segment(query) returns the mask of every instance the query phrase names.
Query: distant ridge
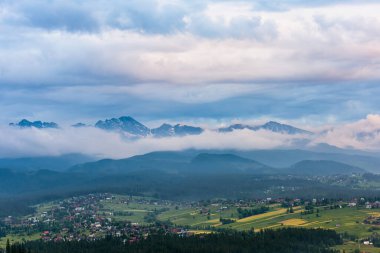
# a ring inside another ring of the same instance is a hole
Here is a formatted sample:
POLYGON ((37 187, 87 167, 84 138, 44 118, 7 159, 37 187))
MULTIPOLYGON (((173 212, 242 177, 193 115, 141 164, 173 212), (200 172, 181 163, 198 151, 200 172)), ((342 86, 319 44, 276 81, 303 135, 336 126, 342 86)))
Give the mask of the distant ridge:
MULTIPOLYGON (((173 125, 165 123, 158 127, 151 129, 142 123, 129 116, 123 116, 121 117, 102 120, 98 120, 94 126, 94 127, 108 131, 116 131, 129 134, 130 135, 138 137, 145 137, 147 136, 162 137, 197 135, 201 134, 206 130, 200 127, 181 124, 177 124, 173 125)), ((254 131, 265 130, 277 133, 294 135, 297 134, 313 134, 313 133, 293 126, 280 123, 274 121, 270 121, 262 125, 253 126, 244 124, 234 124, 227 127, 216 129, 219 132, 229 132, 246 129, 254 131)), ((17 123, 10 123, 9 126, 17 126, 21 128, 35 127, 36 128, 58 128, 58 124, 54 122, 48 122, 36 121, 32 122, 24 119, 17 123)), ((78 128, 90 126, 80 122, 71 126, 71 127, 78 128)))
POLYGON ((89 126, 83 123, 79 122, 80 123, 77 123, 73 125, 72 126, 72 127, 77 128, 87 127, 89 126))
POLYGON ((255 131, 262 130, 262 129, 278 133, 294 135, 295 134, 312 134, 312 132, 297 128, 290 125, 282 124, 274 121, 270 121, 262 125, 254 126, 253 126, 241 124, 237 124, 231 125, 228 127, 222 128, 218 128, 219 132, 231 132, 235 130, 249 129, 250 130, 255 131))
POLYGON ((154 136, 159 137, 178 136, 193 135, 197 135, 201 134, 204 130, 203 128, 185 125, 177 124, 173 126, 165 123, 166 124, 164 124, 157 128, 152 129, 151 132, 154 136))
POLYGON ((95 125, 95 127, 105 130, 121 131, 129 133, 133 135, 146 136, 150 133, 150 129, 141 123, 129 116, 124 116, 122 117, 103 120, 99 120, 95 125))
POLYGON ((29 128, 33 127, 41 129, 46 128, 57 128, 59 127, 57 123, 53 122, 48 122, 36 121, 32 122, 28 120, 24 119, 23 118, 20 122, 16 123, 11 123, 8 125, 13 126, 14 126, 22 128, 29 128))
POLYGON ((99 120, 95 125, 95 127, 105 130, 116 131, 120 131, 128 133, 132 135, 139 136, 146 136, 151 135, 157 137, 183 136, 188 135, 197 135, 201 134, 204 130, 202 128, 198 127, 191 126, 179 124, 174 125, 166 124, 166 123, 157 128, 150 129, 146 126, 133 118, 129 116, 124 116, 122 117, 103 120, 99 120))
POLYGON ((298 128, 289 125, 278 123, 279 122, 270 121, 260 127, 260 129, 270 130, 270 131, 279 133, 294 134, 312 134, 312 132, 308 131, 298 128))

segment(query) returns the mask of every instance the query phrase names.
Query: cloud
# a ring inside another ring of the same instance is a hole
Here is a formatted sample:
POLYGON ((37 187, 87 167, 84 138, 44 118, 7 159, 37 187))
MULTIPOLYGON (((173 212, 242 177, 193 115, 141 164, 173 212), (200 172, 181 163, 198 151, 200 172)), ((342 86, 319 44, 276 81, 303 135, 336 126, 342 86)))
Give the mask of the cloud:
POLYGON ((56 29, 65 30, 71 32, 81 32, 85 31, 90 32, 94 32, 99 29, 99 24, 95 17, 85 9, 85 7, 80 5, 71 3, 66 1, 53 1, 48 4, 41 2, 24 2, 24 4, 19 7, 19 12, 24 13, 22 20, 25 25, 50 30, 58 30, 56 29))
POLYGON ((185 85, 183 86, 174 86, 170 84, 158 84, 153 83, 151 84, 144 84, 132 86, 115 88, 114 92, 135 95, 147 99, 167 101, 174 101, 176 102, 193 104, 214 102, 241 95, 262 92, 269 88, 261 85, 251 85, 235 83, 209 84, 190 86, 185 85))
POLYGON ((69 3, 54 0, 52 4, 33 4, 23 1, 18 4, 6 4, 0 19, 2 34, 8 34, 1 41, 2 46, 0 67, 1 71, 0 83, 22 83, 49 84, 117 82, 127 84, 134 80, 142 82, 157 81, 173 83, 194 83, 234 81, 286 81, 303 80, 310 81, 323 80, 327 81, 344 80, 379 80, 379 43, 380 19, 377 14, 378 4, 336 4, 327 7, 323 5, 316 7, 289 5, 294 7, 278 12, 257 8, 258 4, 247 2, 232 3, 227 1, 191 5, 181 1, 154 1, 151 7, 147 2, 133 1, 129 4, 118 2, 110 6, 103 1, 76 3, 69 3), (123 20, 119 15, 125 15, 125 25, 113 25, 116 21, 109 21, 110 17, 123 20))
POLYGON ((245 150, 250 149, 266 149, 290 146, 295 137, 263 131, 254 132, 247 130, 237 131, 230 133, 220 133, 213 131, 205 131, 202 135, 180 137, 156 138, 151 137, 138 139, 129 139, 124 137, 118 133, 105 131, 90 127, 86 128, 78 128, 46 129, 42 130, 33 128, 29 129, 20 129, 9 127, 3 127, 0 132, 0 136, 2 140, 0 144, 0 157, 55 155, 71 153, 82 153, 99 157, 118 158, 122 158, 154 151, 167 150, 181 150, 193 148, 202 149, 228 149, 228 148, 245 150))
POLYGON ((184 17, 183 19, 186 24, 186 29, 192 33, 200 36, 212 38, 237 38, 235 39, 249 38, 256 39, 261 41, 274 39, 277 35, 276 26, 273 21, 264 21, 260 15, 255 14, 253 10, 254 6, 250 3, 238 2, 224 2, 222 3, 210 3, 203 11, 189 14, 184 17))
POLYGON ((314 142, 320 142, 327 143, 343 148, 354 148, 364 150, 380 151, 380 115, 369 115, 364 119, 360 120, 356 122, 350 123, 340 126, 338 126, 328 129, 324 132, 319 137, 314 140, 314 142))
POLYGON ((168 1, 132 0, 127 2, 118 0, 112 2, 112 4, 105 0, 87 1, 75 1, 69 2, 60 0, 46 1, 28 1, 22 0, 17 2, 9 1, 3 1, 2 5, 3 9, 7 11, 8 15, 3 15, 3 20, 8 24, 50 30, 65 30, 71 32, 94 33, 106 27, 124 30, 132 30, 149 33, 171 33, 180 30, 184 23, 181 18, 193 7, 183 1, 168 1))
POLYGON ((170 151, 192 149, 232 149, 243 150, 289 148, 299 148, 300 143, 307 143, 312 146, 319 143, 326 143, 343 148, 353 148, 363 150, 380 152, 380 115, 368 115, 366 119, 350 123, 336 125, 332 127, 326 126, 314 127, 313 131, 319 134, 313 135, 286 135, 263 130, 258 131, 238 130, 228 133, 221 133, 211 130, 207 130, 200 135, 180 137, 154 138, 150 137, 135 139, 127 138, 118 133, 105 131, 91 127, 81 128, 41 129, 21 129, 10 127, 2 127, 0 133, 0 157, 36 156, 57 155, 72 153, 82 153, 103 158, 123 158, 155 151, 170 151))

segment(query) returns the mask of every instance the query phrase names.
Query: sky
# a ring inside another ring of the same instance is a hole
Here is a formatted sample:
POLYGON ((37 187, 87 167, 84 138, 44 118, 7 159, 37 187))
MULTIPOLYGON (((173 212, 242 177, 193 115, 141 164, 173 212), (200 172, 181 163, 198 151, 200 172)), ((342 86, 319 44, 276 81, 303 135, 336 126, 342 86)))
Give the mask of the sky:
POLYGON ((53 121, 65 126, 79 122, 93 124, 99 119, 130 115, 154 128, 164 122, 187 122, 195 124, 221 125, 239 121, 274 120, 293 123, 306 128, 358 124, 380 114, 380 84, 380 30, 379 1, 355 0, 331 0, 305 1, 301 0, 247 1, 201 0, 188 1, 174 0, 113 0, 72 1, 56 0, 0 0, 0 126, 23 119, 53 121))

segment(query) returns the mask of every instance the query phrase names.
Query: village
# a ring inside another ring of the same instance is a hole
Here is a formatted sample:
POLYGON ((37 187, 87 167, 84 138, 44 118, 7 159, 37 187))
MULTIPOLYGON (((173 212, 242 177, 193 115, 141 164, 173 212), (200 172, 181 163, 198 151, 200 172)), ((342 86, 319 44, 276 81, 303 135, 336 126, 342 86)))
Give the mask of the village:
MULTIPOLYGON (((114 213, 110 211, 106 212, 102 209, 103 203, 116 199, 112 194, 90 194, 85 196, 73 197, 48 206, 43 206, 40 210, 38 207, 35 215, 21 218, 11 216, 4 218, 2 222, 4 227, 9 233, 16 234, 38 234, 43 241, 67 241, 94 240, 108 236, 118 237, 122 237, 131 242, 137 241, 151 233, 159 231, 165 233, 176 233, 182 236, 187 235, 187 231, 181 228, 176 228, 163 224, 141 224, 126 220, 122 221, 113 219, 114 213)), ((131 215, 133 212, 116 212, 117 215, 126 216, 131 215)), ((140 201, 139 204, 153 204, 158 202, 140 201)), ((128 200, 123 198, 123 204, 127 205, 128 200)))
MULTIPOLYGON (((177 234, 182 237, 226 229, 250 230, 250 227, 260 228, 260 218, 266 216, 266 220, 282 218, 284 221, 278 223, 266 225, 262 228, 288 225, 317 224, 318 222, 309 219, 317 219, 328 214, 330 210, 350 210, 354 211, 369 210, 359 222, 372 227, 380 226, 380 213, 369 211, 380 208, 380 202, 376 200, 371 201, 363 198, 359 198, 348 201, 321 199, 316 198, 308 200, 298 198, 288 199, 281 198, 277 199, 268 198, 256 200, 229 200, 221 199, 192 202, 178 202, 162 200, 152 198, 120 195, 116 195, 108 193, 96 193, 45 203, 35 206, 35 213, 24 217, 15 217, 9 216, 2 219, 0 225, 1 229, 6 235, 28 236, 48 242, 75 241, 85 240, 90 241, 101 239, 108 236, 119 237, 125 242, 131 243, 136 242, 154 233, 177 234), (305 222, 291 224, 293 220, 299 220, 305 222)), ((320 221, 319 225, 329 227, 331 221, 324 223, 320 221)), ((337 222, 334 227, 340 229, 344 223, 337 222)))

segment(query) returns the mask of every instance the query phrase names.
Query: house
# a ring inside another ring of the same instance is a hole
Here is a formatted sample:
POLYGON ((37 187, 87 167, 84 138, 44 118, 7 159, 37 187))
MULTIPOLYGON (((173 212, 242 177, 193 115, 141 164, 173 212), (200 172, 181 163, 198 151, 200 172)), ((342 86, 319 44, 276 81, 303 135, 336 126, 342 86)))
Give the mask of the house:
POLYGON ((350 207, 356 207, 357 203, 355 202, 351 202, 347 205, 350 207))

